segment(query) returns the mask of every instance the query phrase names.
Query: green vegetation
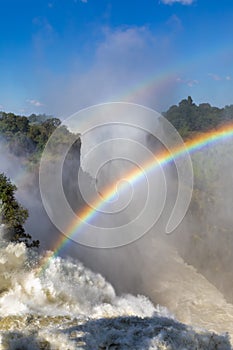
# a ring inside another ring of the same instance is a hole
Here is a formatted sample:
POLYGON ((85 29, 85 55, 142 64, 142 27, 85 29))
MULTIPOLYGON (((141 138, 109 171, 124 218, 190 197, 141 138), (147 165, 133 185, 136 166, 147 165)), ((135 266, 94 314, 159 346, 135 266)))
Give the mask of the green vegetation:
POLYGON ((209 103, 203 103, 198 106, 194 103, 190 95, 188 98, 181 101, 178 106, 176 105, 171 106, 168 110, 164 115, 174 126, 184 138, 191 136, 195 132, 204 132, 213 129, 226 122, 233 121, 233 105, 227 106, 223 108, 212 107, 209 103))
POLYGON ((45 145, 53 131, 61 124, 60 120, 56 118, 50 118, 45 115, 31 115, 30 117, 18 116, 12 113, 0 112, 0 134, 6 142, 6 145, 10 152, 17 156, 28 157, 32 161, 38 159, 40 155, 43 150, 45 145))
MULTIPOLYGON (((16 114, 10 113, 0 112, 0 135, 6 143, 6 145, 10 152, 17 156, 27 157, 29 161, 36 162, 39 160, 46 143, 53 132, 62 122, 57 118, 43 114, 33 114, 28 117, 15 115, 16 114)), ((177 105, 172 105, 164 115, 175 127, 183 138, 192 137, 193 133, 206 131, 217 127, 226 122, 233 121, 233 105, 227 106, 223 108, 212 107, 209 103, 203 103, 197 106, 189 95, 188 98, 183 100, 177 105)), ((63 126, 59 133, 59 142, 65 144, 67 141, 67 137, 71 136, 68 130, 63 126)))
POLYGON ((21 206, 18 202, 15 197, 15 192, 17 189, 17 187, 11 183, 9 179, 2 173, 0 173, 0 215, 1 223, 5 225, 5 229, 4 227, 6 237, 11 241, 16 242, 24 242, 27 247, 39 247, 39 240, 34 241, 30 235, 25 232, 23 225, 28 217, 28 211, 21 206))

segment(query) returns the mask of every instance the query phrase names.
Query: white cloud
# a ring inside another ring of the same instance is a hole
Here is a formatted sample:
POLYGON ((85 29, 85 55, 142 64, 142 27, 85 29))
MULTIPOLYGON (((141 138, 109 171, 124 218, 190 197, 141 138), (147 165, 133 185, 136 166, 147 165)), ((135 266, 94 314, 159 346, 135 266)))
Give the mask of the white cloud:
POLYGON ((32 105, 36 107, 40 107, 44 105, 39 101, 34 99, 29 99, 25 102, 27 102, 32 105))
POLYGON ((26 113, 28 111, 24 108, 20 108, 19 111, 19 113, 26 113))
POLYGON ((199 84, 199 81, 195 79, 187 79, 189 80, 182 79, 179 77, 175 80, 179 83, 184 84, 190 87, 192 87, 199 84))
POLYGON ((161 0, 162 3, 166 4, 171 5, 175 3, 179 3, 183 5, 192 5, 190 4, 194 3, 195 0, 161 0))
POLYGON ((4 109, 3 105, 1 103, 0 106, 0 110, 4 109))
POLYGON ((208 73, 208 76, 212 78, 213 80, 218 81, 222 80, 222 79, 219 75, 211 73, 208 73))
POLYGON ((210 73, 208 73, 208 76, 214 80, 217 81, 221 81, 225 80, 230 81, 232 80, 231 76, 228 75, 224 77, 216 74, 210 73))
POLYGON ((180 18, 176 15, 172 15, 168 20, 166 23, 172 30, 176 32, 182 30, 183 28, 182 22, 180 18))
POLYGON ((191 87, 195 86, 195 85, 199 84, 198 80, 189 80, 187 83, 188 86, 191 87))

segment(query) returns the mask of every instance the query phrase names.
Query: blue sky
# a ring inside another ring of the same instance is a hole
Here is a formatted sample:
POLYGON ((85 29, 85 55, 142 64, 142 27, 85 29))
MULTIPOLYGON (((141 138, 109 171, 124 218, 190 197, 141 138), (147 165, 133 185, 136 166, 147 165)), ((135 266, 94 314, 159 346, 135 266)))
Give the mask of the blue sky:
POLYGON ((160 111, 166 110, 170 106, 191 95, 196 103, 209 102, 213 105, 222 106, 233 103, 233 0, 211 0, 71 0, 0 0, 1 17, 0 26, 0 109, 20 114, 43 113, 66 117, 84 107, 107 101, 129 101, 145 105, 160 111))

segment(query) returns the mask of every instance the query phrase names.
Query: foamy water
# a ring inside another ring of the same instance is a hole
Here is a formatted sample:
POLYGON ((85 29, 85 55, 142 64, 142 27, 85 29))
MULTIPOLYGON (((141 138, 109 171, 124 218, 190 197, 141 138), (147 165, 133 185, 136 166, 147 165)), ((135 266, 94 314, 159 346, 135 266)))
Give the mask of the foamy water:
POLYGON ((222 334, 232 329, 233 311, 232 306, 226 303, 221 294, 193 269, 184 264, 178 256, 170 254, 169 258, 173 263, 170 274, 158 279, 153 285, 155 297, 163 304, 168 306, 178 318, 191 325, 180 324, 167 308, 160 306, 154 306, 150 300, 144 296, 137 296, 129 295, 117 296, 112 286, 99 274, 93 273, 77 261, 69 259, 54 258, 43 272, 38 264, 41 258, 31 255, 27 256, 27 250, 23 244, 8 244, 2 241, 0 251, 0 349, 24 350, 29 349, 94 349, 227 349, 231 349, 227 335, 222 334), (180 280, 176 277, 179 268, 180 280), (192 329, 191 324, 200 326, 192 329), (220 335, 214 334, 213 331, 223 333, 220 335))

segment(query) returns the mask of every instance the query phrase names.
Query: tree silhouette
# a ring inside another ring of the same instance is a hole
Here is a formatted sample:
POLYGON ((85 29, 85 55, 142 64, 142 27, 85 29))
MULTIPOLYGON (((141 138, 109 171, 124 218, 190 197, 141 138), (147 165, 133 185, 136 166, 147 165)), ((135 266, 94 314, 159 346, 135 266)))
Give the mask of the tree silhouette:
POLYGON ((13 242, 24 242, 27 247, 39 247, 39 240, 32 240, 31 236, 25 232, 23 225, 28 217, 28 211, 20 204, 18 202, 15 197, 15 192, 17 189, 17 187, 11 183, 4 173, 0 173, 0 221, 4 226, 4 232, 6 238, 13 242))

